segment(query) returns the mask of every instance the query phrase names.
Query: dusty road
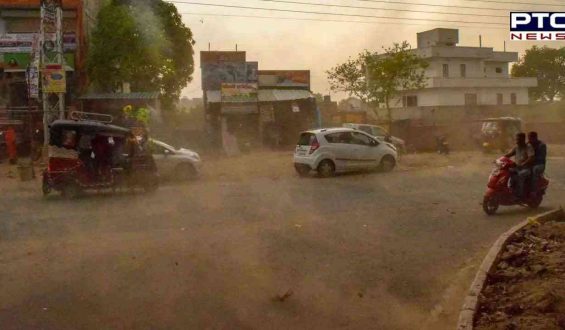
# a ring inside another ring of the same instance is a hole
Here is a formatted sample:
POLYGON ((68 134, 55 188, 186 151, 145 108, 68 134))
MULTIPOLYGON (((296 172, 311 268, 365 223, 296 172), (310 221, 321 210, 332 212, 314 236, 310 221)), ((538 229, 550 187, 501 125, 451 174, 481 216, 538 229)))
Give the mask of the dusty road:
MULTIPOLYGON (((477 154, 448 160, 427 159, 423 156, 409 156, 399 171, 387 174, 369 173, 342 176, 330 179, 301 179, 293 175, 288 156, 278 154, 268 162, 250 158, 211 162, 202 180, 185 185, 166 186, 153 195, 135 194, 91 196, 74 201, 66 201, 59 198, 41 199, 38 183, 18 183, 0 176, 0 329, 323 329, 450 329, 454 326, 463 295, 486 250, 499 234, 532 212, 519 208, 503 208, 499 216, 487 218, 479 205, 490 168, 490 160, 477 154), (449 166, 431 169, 414 169, 430 163, 449 166), (288 162, 285 166, 273 167, 277 161, 288 162)), ((565 198, 565 158, 551 159, 548 173, 553 182, 543 208, 557 207, 565 198)))

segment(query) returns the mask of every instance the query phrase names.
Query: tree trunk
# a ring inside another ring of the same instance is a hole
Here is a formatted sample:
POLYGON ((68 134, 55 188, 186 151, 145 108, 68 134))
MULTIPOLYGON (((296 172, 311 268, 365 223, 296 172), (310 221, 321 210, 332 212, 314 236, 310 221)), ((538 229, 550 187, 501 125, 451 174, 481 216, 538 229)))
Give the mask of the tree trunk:
POLYGON ((389 134, 391 134, 392 126, 392 116, 391 109, 389 103, 389 96, 386 96, 385 99, 385 104, 387 112, 387 120, 388 130, 389 134))

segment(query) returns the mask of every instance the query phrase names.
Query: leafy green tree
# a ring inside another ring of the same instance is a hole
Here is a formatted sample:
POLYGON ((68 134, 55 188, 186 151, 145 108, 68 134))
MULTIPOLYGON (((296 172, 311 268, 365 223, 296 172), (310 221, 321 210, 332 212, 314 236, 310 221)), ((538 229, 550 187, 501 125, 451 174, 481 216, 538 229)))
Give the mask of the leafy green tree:
POLYGON ((550 48, 546 46, 542 47, 534 46, 526 51, 526 52, 512 68, 512 76, 517 77, 537 77, 538 81, 538 86, 530 89, 530 96, 533 100, 540 101, 555 101, 558 97, 562 98, 565 97, 565 47, 558 49, 550 48))
POLYGON ((164 109, 172 109, 179 98, 182 89, 191 81, 194 70, 193 49, 194 42, 191 30, 182 23, 182 18, 173 4, 160 0, 112 0, 107 3, 98 14, 96 27, 92 35, 92 40, 87 59, 87 69, 91 83, 100 91, 109 92, 117 90, 123 82, 129 82, 133 91, 159 91, 164 109))
POLYGON ((376 103, 378 101, 370 89, 367 83, 367 76, 366 65, 367 59, 372 55, 367 50, 356 57, 358 58, 350 58, 345 62, 336 66, 330 70, 326 71, 331 91, 344 92, 351 96, 357 97, 365 103, 370 104, 376 103))
POLYGON ((385 104, 389 128, 392 123, 392 115, 390 105, 391 100, 399 95, 405 90, 411 90, 423 88, 426 82, 425 71, 429 64, 412 50, 410 45, 406 41, 400 44, 396 43, 391 47, 384 49, 384 54, 373 53, 366 51, 362 53, 355 59, 350 59, 346 62, 333 68, 327 72, 332 90, 346 92, 357 97, 366 103, 374 105, 385 104))

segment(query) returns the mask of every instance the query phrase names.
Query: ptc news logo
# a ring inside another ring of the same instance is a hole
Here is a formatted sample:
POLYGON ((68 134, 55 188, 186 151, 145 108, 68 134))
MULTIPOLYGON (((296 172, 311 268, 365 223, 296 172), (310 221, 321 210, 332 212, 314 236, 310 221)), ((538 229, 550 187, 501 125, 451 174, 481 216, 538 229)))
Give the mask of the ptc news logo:
POLYGON ((565 13, 561 12, 511 12, 510 17, 510 40, 523 41, 565 41, 565 13))

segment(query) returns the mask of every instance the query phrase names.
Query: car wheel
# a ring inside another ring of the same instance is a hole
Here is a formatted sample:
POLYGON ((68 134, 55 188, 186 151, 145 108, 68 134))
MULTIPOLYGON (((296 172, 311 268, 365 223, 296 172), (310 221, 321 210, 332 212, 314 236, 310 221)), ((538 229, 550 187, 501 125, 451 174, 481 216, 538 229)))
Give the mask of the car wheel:
POLYGON ((188 163, 184 163, 179 165, 175 168, 174 179, 182 181, 187 181, 196 179, 197 173, 195 169, 192 164, 188 163))
POLYGON ((296 171, 300 177, 304 177, 308 176, 311 170, 309 166, 307 165, 299 164, 295 164, 295 166, 294 166, 296 171))
POLYGON ((335 167, 334 163, 330 160, 322 160, 318 166, 317 171, 320 177, 327 178, 327 177, 331 177, 335 175, 335 167))
POLYGON ((143 188, 146 193, 152 193, 156 191, 159 187, 159 178, 158 176, 154 174, 149 174, 143 183, 143 188))
POLYGON ((395 158, 389 155, 385 155, 381 160, 380 165, 380 170, 384 172, 389 172, 393 170, 395 168, 396 164, 395 158))

